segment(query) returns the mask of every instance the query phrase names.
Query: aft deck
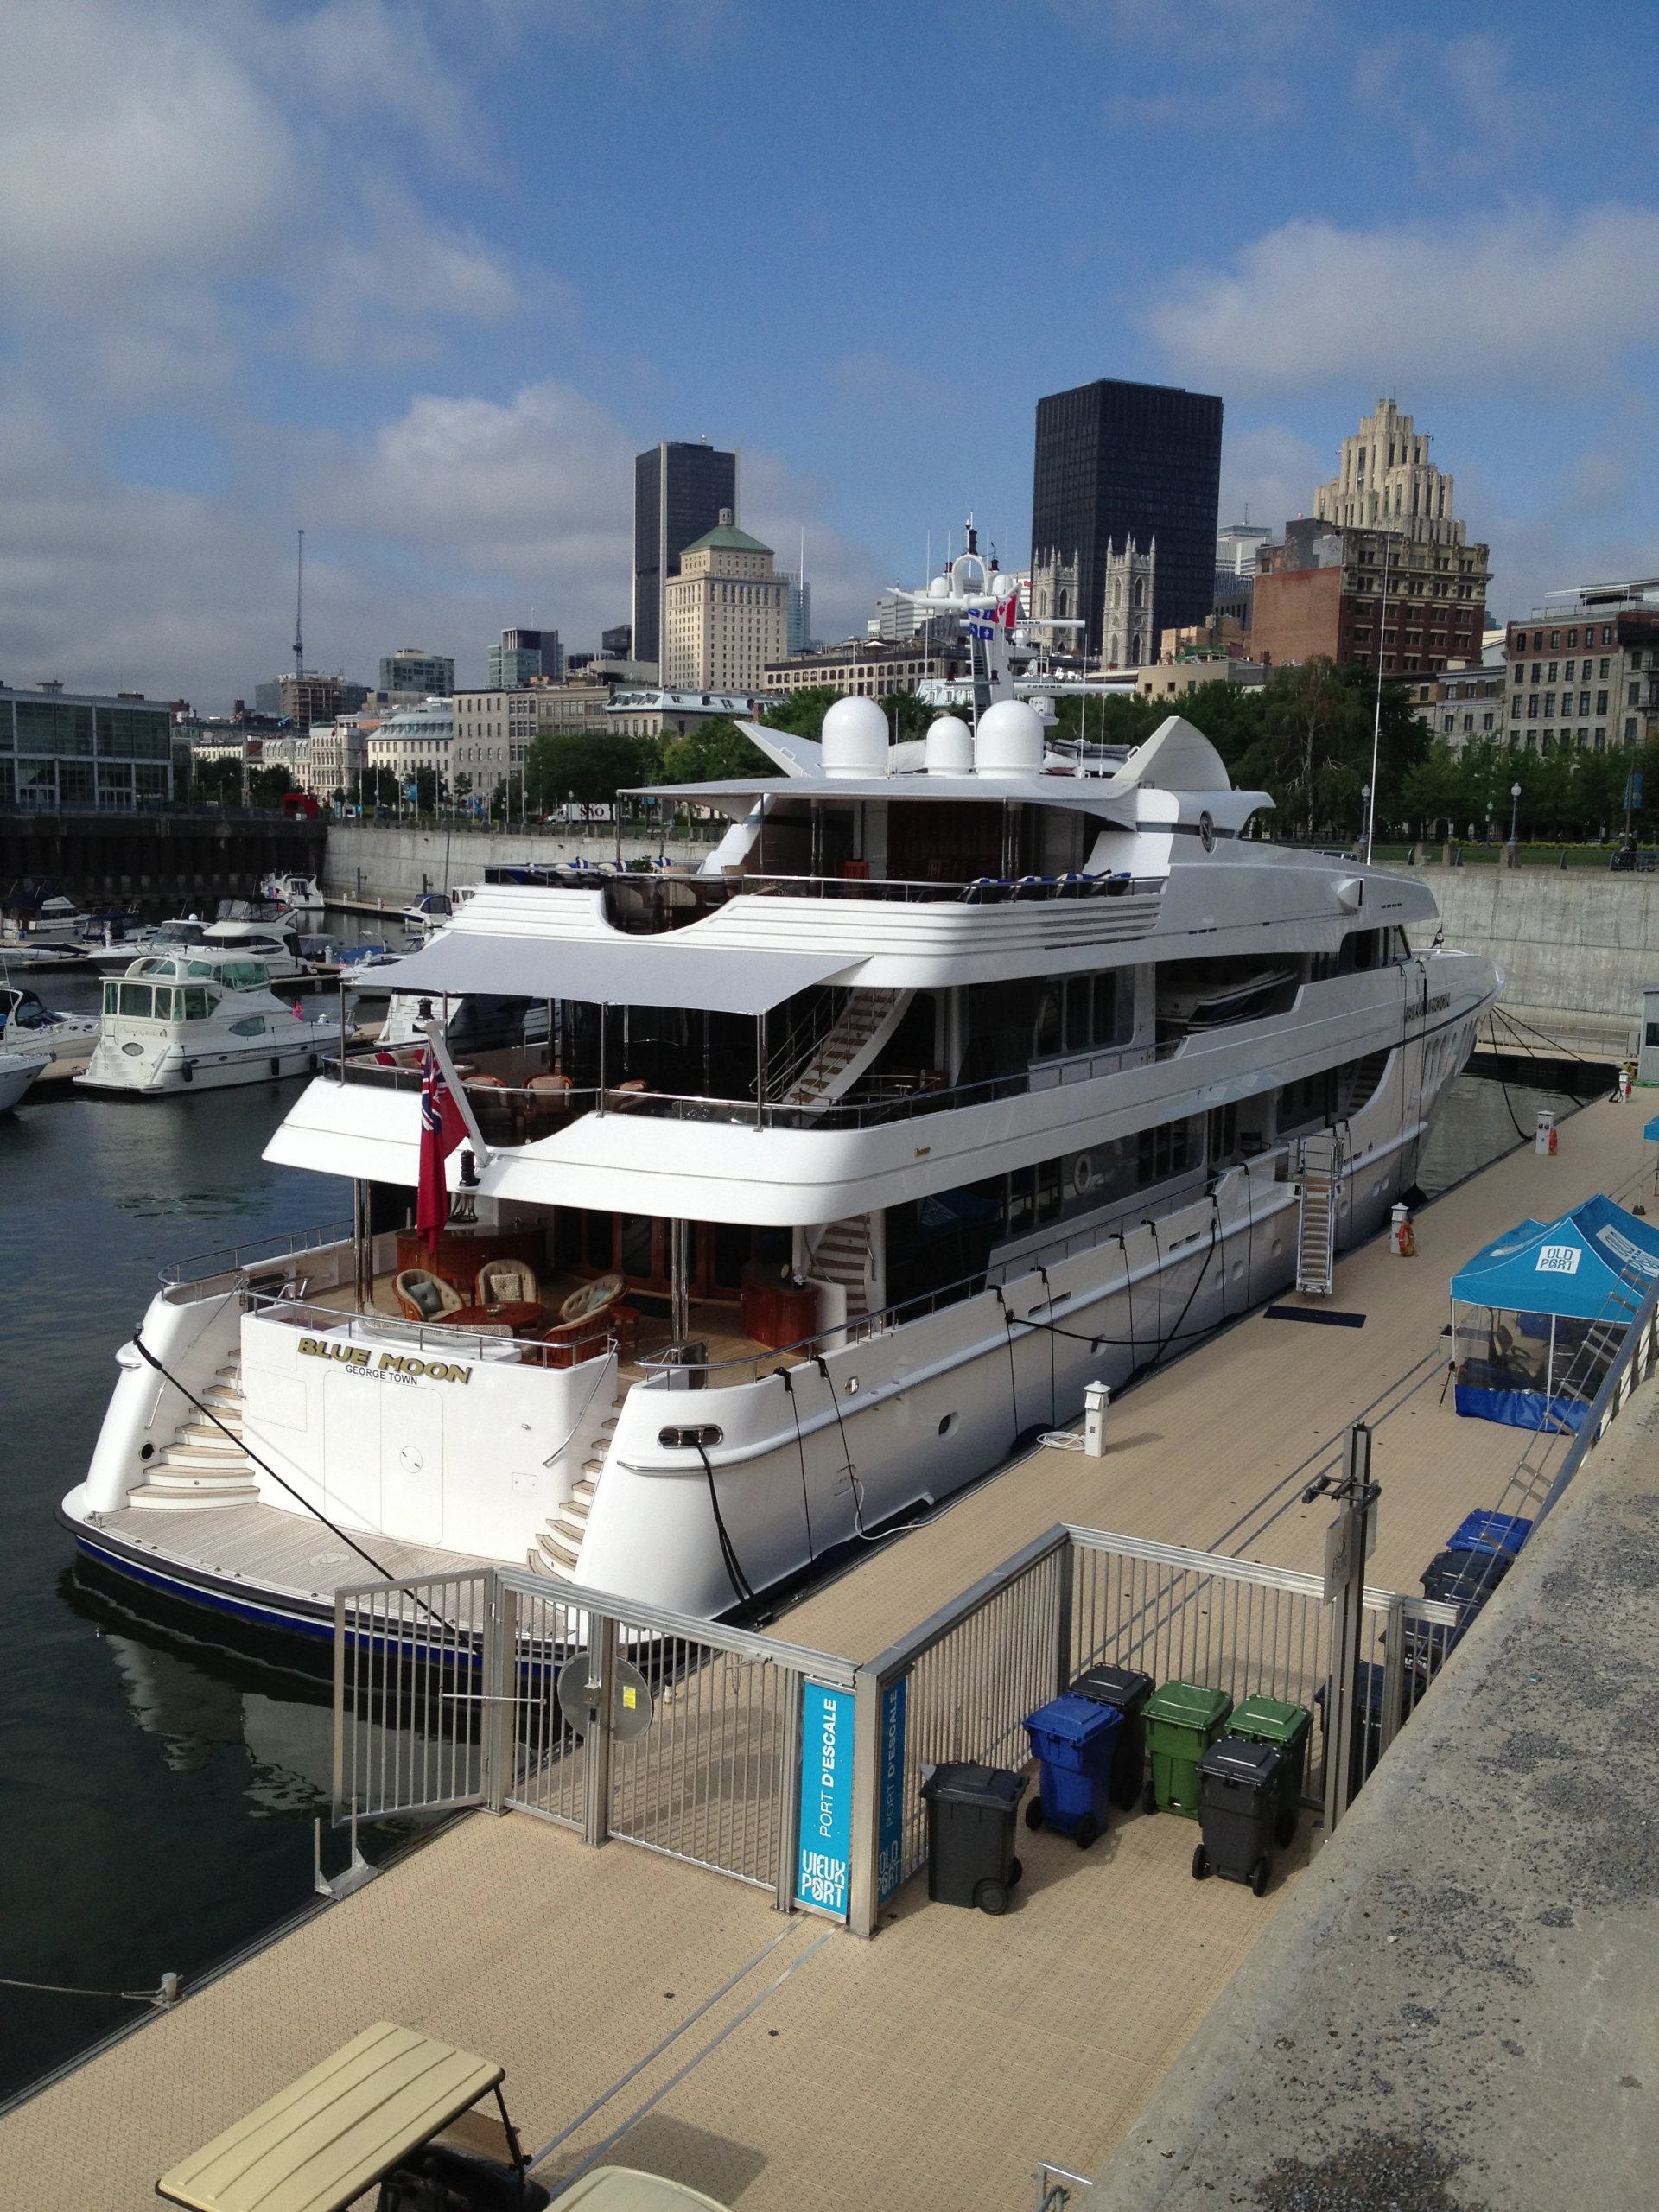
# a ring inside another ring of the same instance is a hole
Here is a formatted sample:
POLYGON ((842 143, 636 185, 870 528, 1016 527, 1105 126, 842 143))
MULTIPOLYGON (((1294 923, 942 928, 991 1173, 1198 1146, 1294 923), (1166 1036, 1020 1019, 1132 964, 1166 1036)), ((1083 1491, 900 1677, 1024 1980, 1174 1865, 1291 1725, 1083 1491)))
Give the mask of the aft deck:
MULTIPOLYGON (((873 1943, 774 1910, 767 1895, 645 1849, 584 1849, 574 1834, 520 1813, 466 1819, 380 1880, 211 1983, 7 2119, 0 2140, 41 2199, 140 2212, 158 2173, 377 2018, 391 2018, 504 2063, 509 2102, 550 2185, 594 2158, 661 2171, 748 2212, 823 2212, 895 2201, 925 2212, 1034 2202, 1032 2171, 1042 2157, 1092 2174, 1119 2142, 1301 1875, 1300 1846, 1259 1903, 1241 1885, 1190 1879, 1193 1827, 1168 1815, 1119 1819, 1090 1853, 1047 1831, 1019 1838, 1027 1875, 1006 1919, 928 1905, 919 1877, 892 1898, 873 1943)), ((1253 1317, 1150 1379, 1111 1408, 1106 1457, 1041 1449, 804 1599, 777 1624, 791 1641, 864 1659, 1062 1519, 1318 1570, 1331 1507, 1300 1498, 1357 1417, 1371 1421, 1382 1497, 1374 1580, 1405 1590, 1468 1508, 1496 1505, 1535 1438, 1457 1416, 1446 1400, 1446 1280, 1460 1262, 1525 1214, 1548 1217, 1599 1190, 1630 1203, 1649 1189, 1639 1106, 1601 1103, 1564 1123, 1558 1157, 1515 1153, 1419 1216, 1417 1258, 1397 1260, 1380 1240, 1339 1262, 1332 1300, 1282 1300, 1294 1310, 1363 1315, 1362 1327, 1253 1317)))

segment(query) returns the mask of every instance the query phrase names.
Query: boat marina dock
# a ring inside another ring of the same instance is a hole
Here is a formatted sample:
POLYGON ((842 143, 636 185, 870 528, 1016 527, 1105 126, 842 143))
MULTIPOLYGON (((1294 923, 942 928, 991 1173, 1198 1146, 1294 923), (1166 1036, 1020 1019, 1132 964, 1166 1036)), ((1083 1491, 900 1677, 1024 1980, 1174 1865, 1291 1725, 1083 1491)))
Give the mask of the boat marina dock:
MULTIPOLYGON (((658 2170, 752 2212, 900 2201, 915 2207, 1027 2205, 1040 2158, 1090 2175, 1119 2142, 1301 1877, 1306 1833, 1261 1903, 1238 1885, 1190 1880, 1192 1827, 1170 1816, 1128 1815, 1086 1853, 1050 1832, 1020 1835, 1027 1876, 1006 1918, 930 1907, 914 1877, 884 1906, 874 1942, 774 1908, 771 1894, 647 1849, 588 1849, 569 1830, 519 1812, 465 1817, 369 1885, 333 1904, 63 2076, 1 2122, 13 2171, 29 2175, 35 2202, 149 2205, 156 2175, 374 2018, 388 2018, 498 2058, 540 2178, 554 2185, 595 2158, 658 2170)), ((1556 1156, 1514 1152, 1419 1215, 1417 1257, 1397 1259, 1381 1238, 1340 1259, 1330 1301, 1285 1298, 1156 1373, 1110 1408, 1103 1459, 1048 1445, 981 1483, 918 1529, 888 1540, 778 1617, 773 1635, 867 1660, 1058 1522, 1317 1572, 1331 1508, 1300 1491, 1336 1461, 1349 1422, 1369 1421, 1382 1497, 1372 1581, 1406 1592, 1459 1520, 1547 1471, 1538 1437, 1455 1415, 1446 1381, 1446 1281, 1460 1262, 1525 1215, 1548 1219, 1596 1192, 1640 1203, 1653 1179, 1640 1102, 1591 1105, 1564 1124, 1556 1156)))

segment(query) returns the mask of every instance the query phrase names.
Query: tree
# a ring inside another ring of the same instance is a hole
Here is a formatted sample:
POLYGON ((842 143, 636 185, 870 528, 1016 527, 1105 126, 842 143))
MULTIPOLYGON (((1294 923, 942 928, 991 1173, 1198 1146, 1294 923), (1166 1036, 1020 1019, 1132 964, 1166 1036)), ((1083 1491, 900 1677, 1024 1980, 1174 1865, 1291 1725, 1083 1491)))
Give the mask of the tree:
POLYGON ((394 770, 383 765, 375 765, 364 768, 360 784, 360 800, 365 808, 371 810, 379 807, 395 809, 399 804, 401 794, 398 779, 394 770))
POLYGON ((770 776, 779 772, 772 762, 740 730, 732 717, 715 716, 693 728, 685 736, 664 742, 660 776, 664 783, 684 784, 770 776))
POLYGON ((267 766, 251 766, 248 778, 249 802, 255 807, 279 807, 283 797, 294 788, 292 778, 287 767, 279 764, 267 766))
POLYGON ((242 795, 243 763, 239 757, 231 756, 218 758, 196 758, 193 764, 193 796, 200 804, 238 804, 242 795))
POLYGON ((768 726, 791 734, 817 739, 820 736, 823 716, 829 707, 842 695, 830 687, 820 686, 796 691, 779 705, 769 710, 764 718, 768 726))
POLYGON ((543 732, 531 743, 525 763, 526 786, 533 805, 545 811, 569 798, 584 804, 609 804, 620 791, 661 780, 662 749, 658 741, 605 733, 588 734, 543 732))

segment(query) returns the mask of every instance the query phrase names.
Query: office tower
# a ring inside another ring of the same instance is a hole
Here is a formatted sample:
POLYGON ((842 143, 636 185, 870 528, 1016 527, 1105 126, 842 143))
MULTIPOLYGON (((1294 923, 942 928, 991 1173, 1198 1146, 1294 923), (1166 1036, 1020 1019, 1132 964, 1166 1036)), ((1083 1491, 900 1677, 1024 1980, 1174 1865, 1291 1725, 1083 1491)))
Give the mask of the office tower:
POLYGON ((488 689, 510 690, 520 689, 534 677, 555 682, 562 681, 563 657, 558 632, 555 630, 510 629, 503 631, 499 645, 490 646, 488 657, 488 689))
MULTIPOLYGON (((1154 658, 1160 630, 1202 621, 1212 608, 1223 410, 1220 397, 1160 386, 1104 379, 1040 399, 1037 409, 1032 536, 1033 614, 1083 620, 1089 653, 1097 656, 1103 643, 1109 549, 1155 559, 1155 594, 1144 632, 1143 656, 1154 658)), ((1077 633, 1055 632, 1059 645, 1077 633)))
POLYGON ((803 654, 811 649, 811 585, 804 575, 786 574, 785 580, 788 588, 786 651, 791 655, 803 654))
POLYGON ((642 663, 661 663, 665 591, 668 582, 679 574, 681 556, 688 546, 718 526, 722 510, 737 513, 737 454, 701 443, 665 442, 636 456, 634 497, 634 575, 632 614, 632 658, 642 663))
POLYGON ((396 653, 382 658, 379 664, 379 689, 384 692, 412 694, 426 696, 451 696, 454 688, 454 664, 452 658, 429 653, 423 646, 399 647, 396 653))
POLYGON ((602 631, 601 638, 601 654, 603 658, 616 660, 627 660, 632 658, 632 632, 631 624, 621 624, 602 631))
POLYGON ((683 549, 679 574, 666 585, 662 680, 664 688, 733 692, 758 691, 764 687, 767 664, 783 659, 787 637, 788 579, 774 573, 772 550, 734 526, 731 509, 722 510, 715 528, 683 549))

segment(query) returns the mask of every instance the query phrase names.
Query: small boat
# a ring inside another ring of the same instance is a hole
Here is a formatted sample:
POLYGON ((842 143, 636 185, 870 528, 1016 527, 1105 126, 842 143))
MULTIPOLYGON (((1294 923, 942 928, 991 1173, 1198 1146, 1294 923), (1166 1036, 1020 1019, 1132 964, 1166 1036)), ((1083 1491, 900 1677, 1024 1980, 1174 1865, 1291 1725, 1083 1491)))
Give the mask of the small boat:
POLYGON ((21 1101, 38 1078, 46 1065, 43 1059, 11 1052, 0 1052, 0 1112, 9 1111, 21 1101))
POLYGON ((442 893, 425 893, 402 911, 401 918, 412 931, 423 936, 441 927, 451 918, 454 910, 450 896, 442 893))
POLYGON ((301 936, 290 916, 273 901, 226 900, 220 903, 215 919, 204 931, 200 941, 205 949, 254 958, 265 964, 273 978, 308 975, 312 971, 300 951, 301 936))
POLYGON ((291 871, 271 873, 261 884, 261 896, 292 914, 321 914, 326 904, 317 876, 306 872, 291 871))
POLYGON ((339 1018, 312 1017, 276 996, 270 967, 243 952, 204 945, 136 960, 120 979, 105 982, 99 1038, 78 1084, 91 1090, 141 1095, 175 1092, 189 1087, 223 1088, 316 1072, 324 1057, 340 1052, 339 1018))
POLYGON ((87 1064, 99 1036, 100 1023, 97 1014, 64 1013, 47 1007, 33 989, 0 981, 0 1051, 41 1061, 41 1073, 50 1079, 60 1079, 79 1071, 87 1064))
POLYGON ((29 894, 16 894, 6 902, 13 913, 5 931, 6 941, 36 947, 74 948, 90 919, 67 897, 59 893, 41 898, 29 894))
POLYGON ((207 925, 194 916, 174 918, 126 936, 111 935, 105 943, 88 944, 85 955, 91 965, 100 970, 119 972, 130 966, 134 959, 155 953, 162 953, 202 942, 207 925))

